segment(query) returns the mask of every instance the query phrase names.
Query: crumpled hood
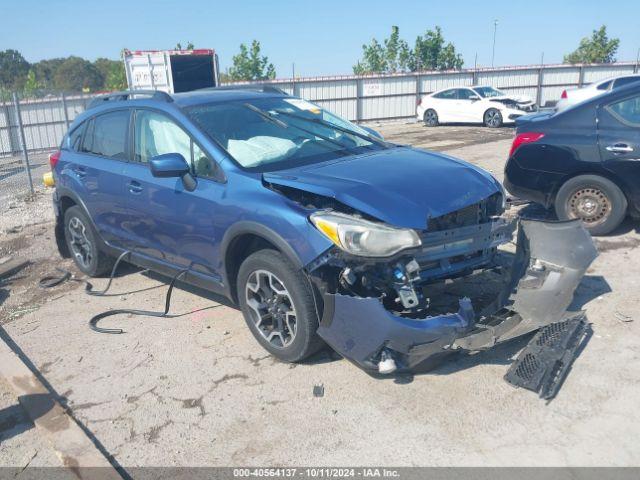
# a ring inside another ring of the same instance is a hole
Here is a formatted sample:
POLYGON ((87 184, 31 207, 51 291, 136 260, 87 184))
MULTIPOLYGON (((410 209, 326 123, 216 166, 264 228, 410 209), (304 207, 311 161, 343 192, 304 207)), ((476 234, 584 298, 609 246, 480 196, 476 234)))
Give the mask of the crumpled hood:
POLYGON ((530 97, 523 95, 503 95, 500 96, 488 98, 489 101, 498 101, 511 100, 517 103, 526 104, 533 103, 533 101, 530 97))
POLYGON ((331 198, 389 224, 405 228, 425 229, 429 218, 435 218, 480 201, 501 190, 497 181, 487 172, 467 163, 442 154, 405 147, 400 147, 328 162, 263 174, 263 180, 268 183, 290 187, 331 198))

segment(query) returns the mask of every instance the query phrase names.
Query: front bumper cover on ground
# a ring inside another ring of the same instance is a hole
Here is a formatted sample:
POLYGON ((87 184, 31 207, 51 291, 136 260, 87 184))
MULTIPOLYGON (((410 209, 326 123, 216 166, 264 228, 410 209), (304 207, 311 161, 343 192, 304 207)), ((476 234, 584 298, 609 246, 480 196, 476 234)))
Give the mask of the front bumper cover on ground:
POLYGON ((492 303, 481 312, 476 313, 469 298, 460 298, 458 312, 416 319, 404 317, 386 310, 378 298, 324 293, 324 311, 318 333, 329 345, 346 358, 367 370, 375 369, 382 350, 390 351, 403 367, 412 368, 430 358, 455 350, 483 350, 499 343, 535 330, 542 326, 565 319, 575 290, 586 270, 598 254, 590 236, 578 220, 563 222, 551 222, 532 220, 519 220, 517 248, 508 272, 504 287, 492 303))

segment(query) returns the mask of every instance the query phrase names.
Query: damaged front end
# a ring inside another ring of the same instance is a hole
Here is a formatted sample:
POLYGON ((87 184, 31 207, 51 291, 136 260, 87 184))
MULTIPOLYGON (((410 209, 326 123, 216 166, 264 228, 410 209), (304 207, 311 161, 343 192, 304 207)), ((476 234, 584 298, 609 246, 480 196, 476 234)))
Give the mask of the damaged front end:
POLYGON ((567 318, 567 309, 573 298, 574 291, 588 267, 597 255, 593 242, 579 221, 551 222, 490 215, 492 206, 488 201, 430 221, 427 230, 420 234, 420 246, 404 250, 388 258, 356 257, 334 247, 306 267, 307 271, 323 296, 323 310, 318 334, 337 352, 366 370, 390 373, 398 368, 412 369, 453 351, 478 351, 567 318), (515 251, 504 250, 513 241, 514 233, 517 238, 515 251))

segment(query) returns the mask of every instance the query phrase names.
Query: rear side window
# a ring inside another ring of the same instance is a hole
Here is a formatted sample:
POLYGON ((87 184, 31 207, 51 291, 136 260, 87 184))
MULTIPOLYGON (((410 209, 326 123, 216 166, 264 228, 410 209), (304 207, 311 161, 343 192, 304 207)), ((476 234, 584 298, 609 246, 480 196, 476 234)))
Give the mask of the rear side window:
POLYGON ((628 84, 640 81, 640 76, 637 76, 633 77, 625 77, 619 78, 614 81, 614 84, 613 89, 618 88, 628 84))
POLYGON ((625 123, 638 127, 640 126, 640 96, 636 96, 608 105, 607 108, 617 119, 625 123))
POLYGON ((87 126, 87 130, 82 147, 83 152, 110 158, 121 160, 127 160, 126 149, 126 141, 130 114, 128 110, 119 110, 100 115, 90 120, 87 126))
POLYGON ((608 90, 611 85, 612 81, 610 80, 608 81, 603 83, 597 86, 597 89, 600 90, 608 90))
POLYGON ((437 94, 433 95, 434 98, 445 99, 457 99, 457 90, 455 89, 449 89, 451 90, 446 90, 437 94))
POLYGON ((69 138, 67 146, 71 150, 76 151, 80 151, 80 144, 82 140, 82 136, 85 128, 86 122, 80 125, 69 134, 69 138))

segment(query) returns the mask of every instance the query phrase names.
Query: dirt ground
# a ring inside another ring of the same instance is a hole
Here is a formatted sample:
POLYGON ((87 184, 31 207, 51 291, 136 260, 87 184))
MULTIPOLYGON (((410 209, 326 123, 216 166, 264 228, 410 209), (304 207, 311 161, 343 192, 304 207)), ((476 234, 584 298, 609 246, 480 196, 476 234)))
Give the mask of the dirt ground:
MULTIPOLYGON (((58 266, 72 267, 56 255, 48 192, 39 191, 34 202, 3 209, 0 224, 0 259, 9 255, 27 257, 32 264, 0 287, 0 322, 73 412, 122 466, 346 465, 443 466, 638 466, 640 415, 636 407, 640 392, 640 224, 628 221, 613 235, 597 240, 600 254, 578 288, 573 306, 585 309, 595 333, 571 371, 557 398, 548 404, 530 392, 510 386, 502 378, 515 355, 527 342, 521 339, 476 355, 458 358, 427 374, 376 380, 327 350, 304 364, 290 365, 273 360, 252 338, 239 311, 217 298, 187 287, 176 290, 171 311, 183 316, 169 319, 123 316, 105 320, 104 325, 124 327, 125 335, 102 335, 89 330, 88 319, 100 311, 124 307, 155 310, 162 309, 166 287, 162 278, 130 268, 116 279, 110 297, 87 298, 81 285, 73 282, 50 290, 38 289, 37 280, 58 266), (311 393, 315 384, 324 384, 324 397, 318 398, 311 393)), ((514 131, 457 126, 428 129, 419 124, 385 124, 377 127, 388 140, 443 151, 481 166, 500 178, 514 131)), ((4 384, 0 383, 0 466, 55 465, 57 460, 42 443, 4 384)), ((98 289, 106 280, 95 280, 98 289)))

